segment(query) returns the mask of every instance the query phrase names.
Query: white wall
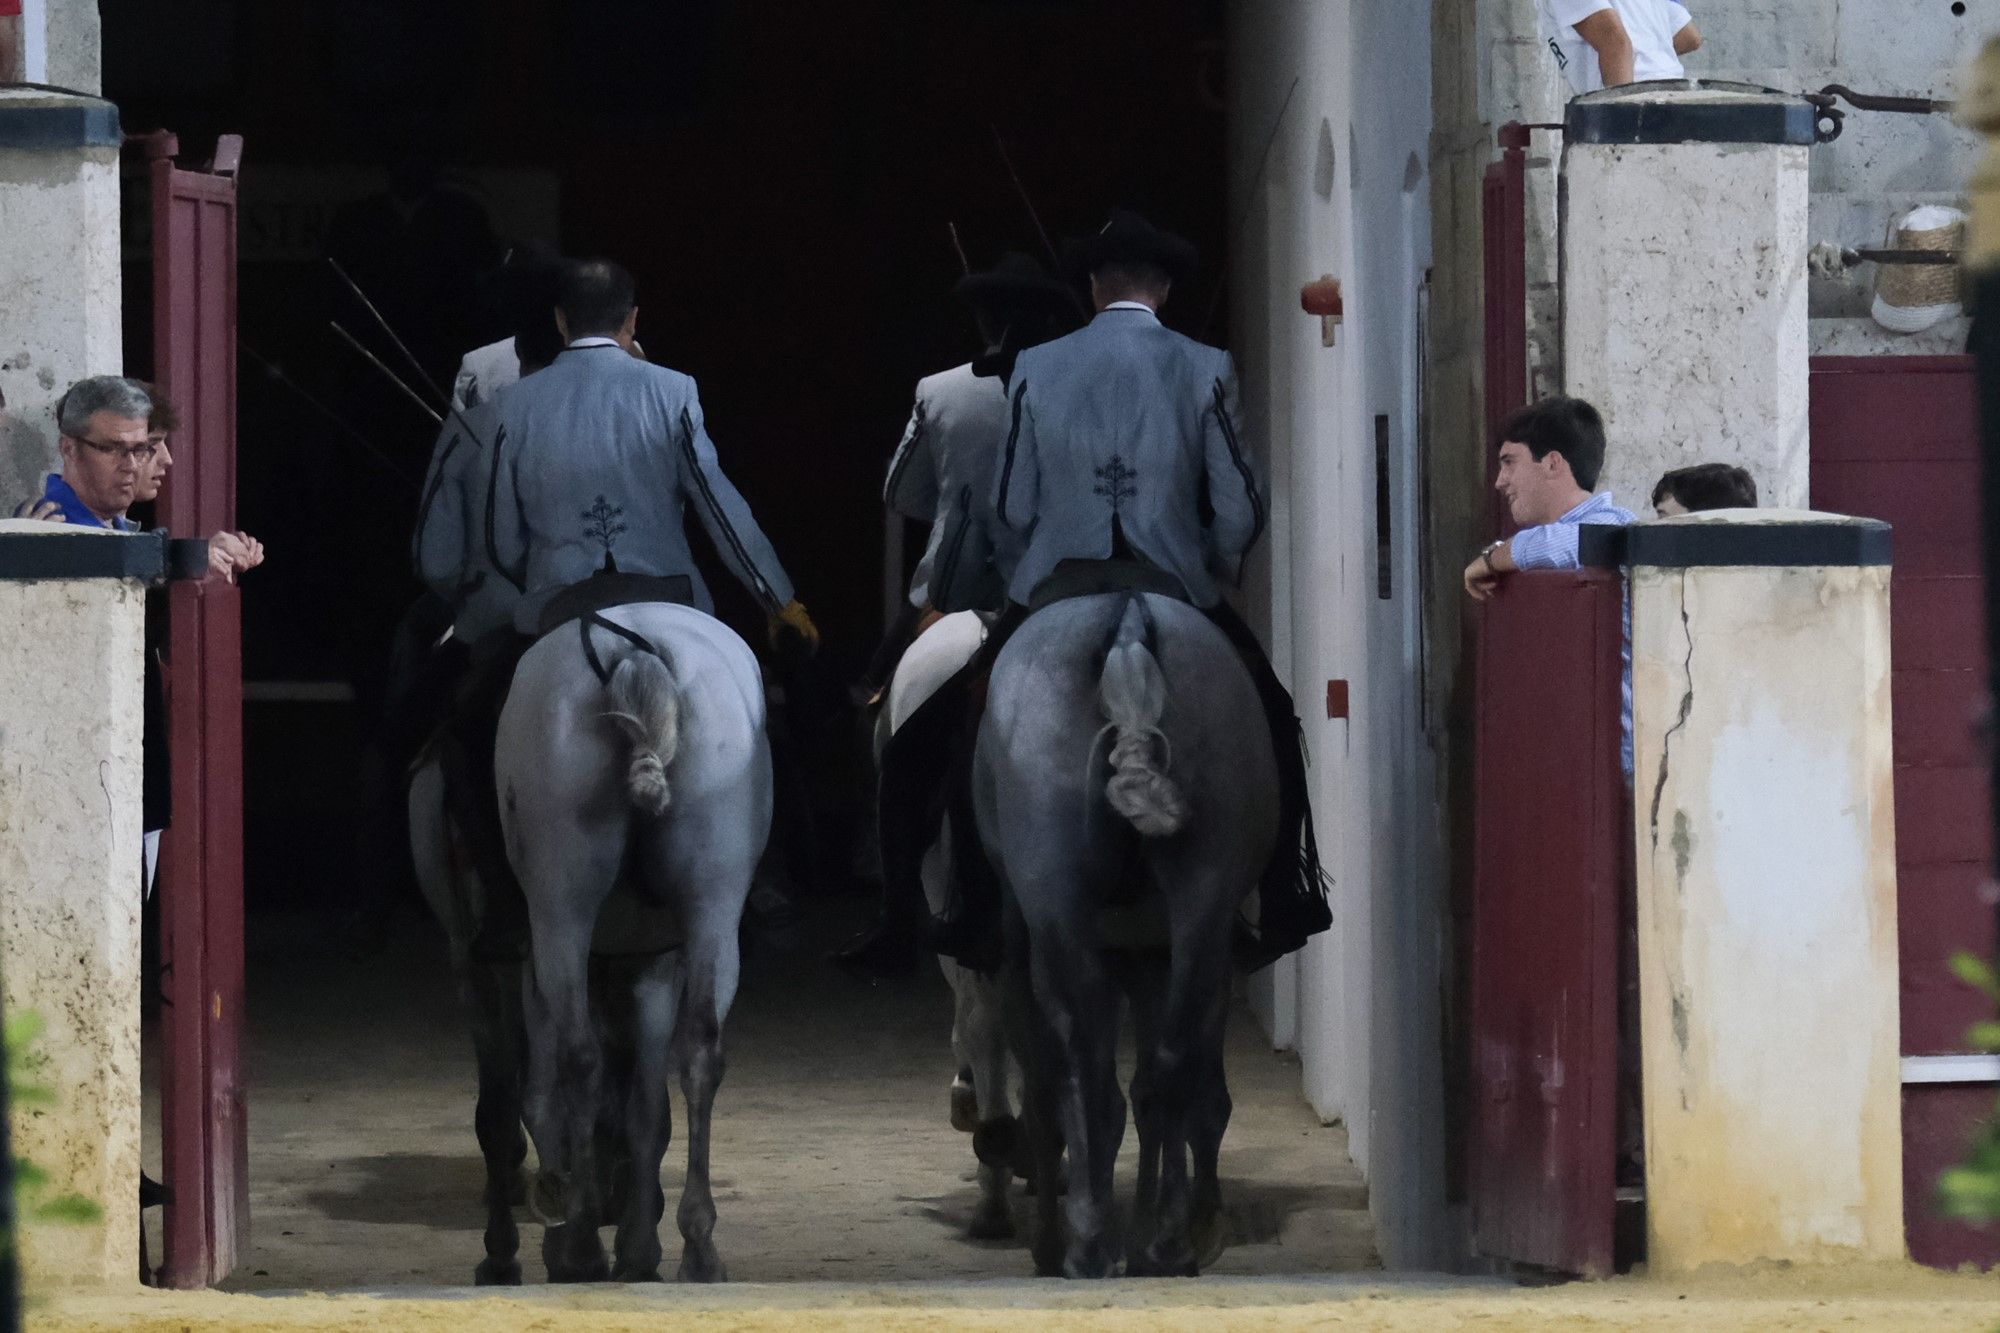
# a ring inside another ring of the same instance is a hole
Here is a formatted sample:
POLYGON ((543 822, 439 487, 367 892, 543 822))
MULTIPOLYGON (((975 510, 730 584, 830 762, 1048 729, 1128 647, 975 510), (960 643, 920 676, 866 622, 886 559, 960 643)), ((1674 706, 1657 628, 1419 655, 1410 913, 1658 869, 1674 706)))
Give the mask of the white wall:
POLYGON ((1323 1116, 1346 1122, 1355 1159, 1367 1176, 1384 1259, 1401 1267, 1452 1263, 1443 1199, 1439 989, 1443 889, 1433 772, 1418 723, 1417 291, 1429 262, 1429 12, 1395 0, 1243 0, 1232 10, 1232 198, 1246 225, 1233 242, 1234 335, 1250 424, 1267 449, 1275 497, 1269 559, 1253 567, 1250 598, 1303 714, 1322 855, 1334 879, 1335 926, 1252 990, 1276 1041, 1298 1049, 1305 1094, 1323 1116), (1377 597, 1375 417, 1388 418, 1392 596, 1377 597), (1319 323, 1299 310, 1299 286, 1327 272, 1343 280, 1347 316, 1335 348, 1322 347, 1319 323), (1351 719, 1326 719, 1326 683, 1349 681, 1351 719), (1261 181, 1258 160, 1294 78, 1299 79, 1261 181))

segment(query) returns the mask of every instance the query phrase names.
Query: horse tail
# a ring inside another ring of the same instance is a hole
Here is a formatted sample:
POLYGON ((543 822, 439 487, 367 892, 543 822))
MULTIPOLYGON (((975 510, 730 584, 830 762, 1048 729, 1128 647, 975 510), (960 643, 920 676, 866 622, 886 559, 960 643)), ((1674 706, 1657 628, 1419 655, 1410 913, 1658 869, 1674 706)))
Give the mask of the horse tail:
POLYGON ((1109 805, 1144 837, 1168 837, 1180 829, 1188 816, 1187 798, 1165 769, 1170 757, 1167 738, 1159 726, 1167 704, 1167 680, 1153 652, 1154 625, 1141 597, 1129 598, 1106 656, 1099 683, 1100 703, 1108 724, 1098 735, 1113 734, 1109 759, 1114 771, 1105 789, 1109 805), (1165 755, 1156 759, 1156 745, 1165 755))
POLYGON ((664 660, 652 652, 638 652, 625 657, 612 671, 606 684, 615 709, 610 714, 632 746, 626 781, 628 795, 635 809, 649 817, 658 817, 666 811, 672 798, 666 774, 678 748, 680 712, 677 682, 664 660))

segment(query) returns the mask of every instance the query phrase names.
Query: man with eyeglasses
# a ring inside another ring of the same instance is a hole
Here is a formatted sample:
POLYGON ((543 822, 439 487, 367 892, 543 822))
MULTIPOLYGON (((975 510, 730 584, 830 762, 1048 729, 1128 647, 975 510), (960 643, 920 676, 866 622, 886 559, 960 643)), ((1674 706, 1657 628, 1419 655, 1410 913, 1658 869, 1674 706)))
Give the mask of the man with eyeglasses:
POLYGON ((55 520, 76 525, 131 531, 138 527, 125 513, 139 498, 141 484, 160 445, 150 437, 149 422, 154 402, 140 383, 122 376, 87 377, 71 388, 58 405, 59 448, 63 471, 48 476, 41 498, 29 504, 19 516, 55 520))
MULTIPOLYGON (((78 382, 57 404, 61 473, 48 475, 42 494, 17 507, 13 516, 134 532, 141 526, 127 514, 132 505, 156 500, 172 462, 167 436, 180 424, 175 410, 148 385, 121 376, 94 376, 78 382)), ((209 538, 210 572, 229 581, 263 561, 263 545, 244 532, 219 531, 209 538)))

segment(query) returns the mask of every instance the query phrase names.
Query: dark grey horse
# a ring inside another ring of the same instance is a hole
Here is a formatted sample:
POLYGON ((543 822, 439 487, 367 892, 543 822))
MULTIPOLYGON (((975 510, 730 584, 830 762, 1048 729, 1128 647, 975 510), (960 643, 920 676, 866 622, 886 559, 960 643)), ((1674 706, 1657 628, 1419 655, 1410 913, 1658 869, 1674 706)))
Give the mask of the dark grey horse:
POLYGON ((1040 1181, 1054 1182, 1064 1145, 1069 1152, 1066 1242, 1055 1188, 1041 1188, 1034 1260, 1040 1273, 1101 1278, 1124 1268, 1123 1245, 1114 1228, 1113 1169, 1127 1119, 1115 1064, 1124 997, 1131 996, 1138 1054, 1131 1101, 1141 1146, 1135 1274, 1194 1274, 1198 1234, 1219 1211, 1218 1159, 1229 1107, 1221 1060, 1229 991, 1231 916, 1255 884, 1276 839, 1277 775, 1253 682, 1225 637, 1199 611, 1169 598, 1120 592, 1061 601, 1028 617, 995 662, 974 765, 980 834, 1006 887, 1008 965, 1005 986, 1009 1030, 1024 1071, 1026 1118, 1040 1181))
POLYGON ((528 1044, 525 1119, 563 1218, 544 1233, 543 1256, 552 1281, 656 1279, 661 1255, 658 1227, 665 1205, 658 1172, 671 1136, 670 1077, 677 1068, 688 1109, 686 1178, 677 1218, 684 1242, 680 1278, 711 1282, 727 1276, 715 1245, 709 1161, 712 1108, 723 1073, 722 1028, 739 984, 738 932, 755 867, 770 832, 772 793, 762 680, 749 647, 718 621, 690 607, 648 602, 602 613, 617 628, 592 629, 587 647, 575 624, 547 635, 522 658, 499 723, 495 772, 507 850, 527 903, 532 973, 524 990, 528 1044), (599 913, 622 874, 647 901, 675 909, 685 943, 639 967, 630 984, 630 1067, 611 1080, 590 998, 590 952, 599 913), (621 1116, 628 1181, 611 1265, 597 1235, 604 1204, 600 1147, 604 1118, 621 1116))

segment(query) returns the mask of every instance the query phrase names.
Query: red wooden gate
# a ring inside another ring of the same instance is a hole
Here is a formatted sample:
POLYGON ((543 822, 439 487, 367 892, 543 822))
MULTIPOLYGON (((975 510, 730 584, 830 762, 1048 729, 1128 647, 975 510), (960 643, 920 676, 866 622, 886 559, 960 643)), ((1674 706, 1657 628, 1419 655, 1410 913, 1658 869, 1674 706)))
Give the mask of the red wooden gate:
POLYGON ((1472 1011, 1474 1119, 1470 1185, 1476 1250, 1485 1255, 1577 1275, 1610 1276, 1614 1264, 1619 902, 1631 825, 1620 762, 1623 613, 1622 571, 1517 574, 1507 579, 1481 619, 1477 665, 1472 1011))
POLYGON ((1991 861, 1987 774, 1971 730, 1986 687, 1979 498, 1979 435, 1971 358, 1817 358, 1811 376, 1811 502, 1815 508, 1885 519, 1895 526, 1896 557, 1892 607, 1892 678, 1901 983, 1906 1230, 1913 1258, 1939 1266, 2000 1263, 2000 1234, 1940 1219, 1932 1202, 1937 1173, 1963 1157, 1973 1128, 1993 1108, 1992 1061, 1966 1055, 1965 1029, 1991 1014, 1981 997, 1951 977, 1946 960, 1959 949, 1992 955, 1994 914, 1978 893, 1991 861))
MULTIPOLYGON (((167 672, 173 820, 163 840, 160 881, 166 995, 163 1073, 163 1175, 172 1197, 165 1209, 164 1280, 175 1287, 205 1286, 230 1272, 245 1241, 248 1215, 247 1134, 240 1054, 243 1000, 242 793, 242 703, 238 588, 214 579, 172 584, 167 672)), ((181 413, 182 426, 171 442, 176 461, 160 503, 160 519, 175 537, 204 537, 235 526, 237 171, 242 145, 238 136, 223 136, 208 171, 177 168, 175 140, 164 134, 151 142, 156 381, 181 413)))

